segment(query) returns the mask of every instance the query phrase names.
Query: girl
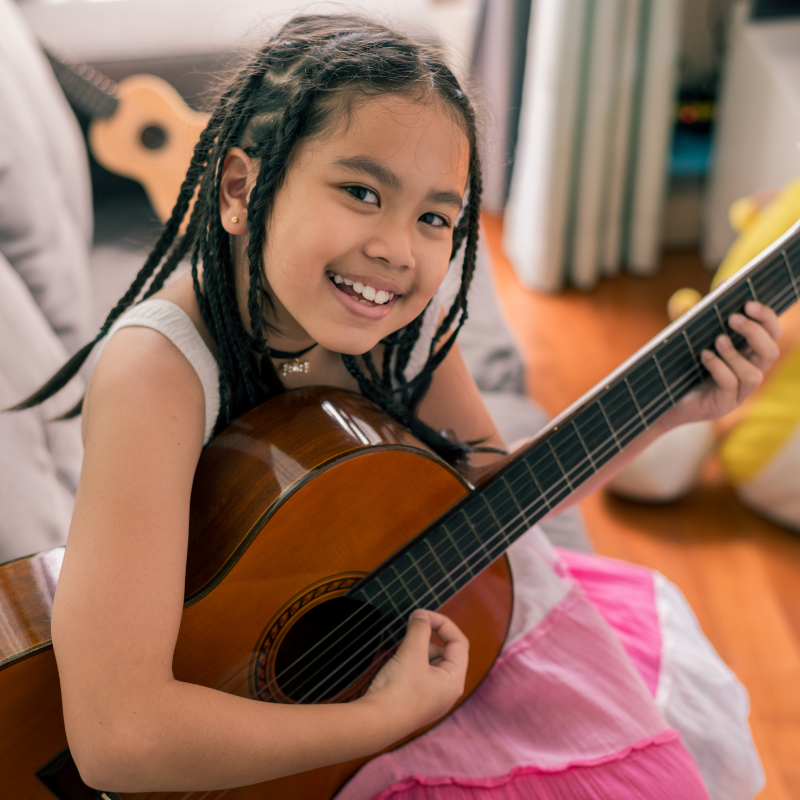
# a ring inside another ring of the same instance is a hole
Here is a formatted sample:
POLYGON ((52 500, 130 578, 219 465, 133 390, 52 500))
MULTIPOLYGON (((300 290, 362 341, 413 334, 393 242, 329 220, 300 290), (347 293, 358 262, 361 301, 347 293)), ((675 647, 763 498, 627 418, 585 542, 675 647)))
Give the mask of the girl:
MULTIPOLYGON (((249 784, 376 752, 447 711, 462 691, 469 644, 450 619, 422 610, 413 613, 402 645, 360 700, 337 705, 285 706, 253 701, 173 679, 171 662, 182 611, 190 490, 200 451, 214 433, 253 405, 286 389, 321 383, 362 392, 448 459, 481 460, 464 442, 479 441, 489 448, 504 447, 460 356, 454 339, 464 319, 477 242, 481 186, 475 117, 470 101, 436 51, 356 16, 296 16, 258 51, 225 92, 199 142, 175 209, 146 265, 93 340, 24 406, 40 402, 69 381, 98 341, 108 338, 83 401, 84 464, 52 619, 69 744, 87 784, 121 792, 210 790, 249 784), (462 244, 461 282, 454 303, 438 317, 434 295, 462 244), (165 286, 165 280, 188 254, 192 272, 165 286), (177 235, 197 191, 185 234, 177 235), (431 631, 438 633, 444 648, 431 647, 431 631)), ((517 597, 509 638, 501 659, 475 695, 434 731, 370 763, 344 788, 343 797, 404 794, 416 797, 706 797, 702 779, 675 731, 666 725, 632 663, 564 567, 535 531, 512 555, 517 597)), ((661 431, 680 422, 723 414, 751 392, 777 353, 778 324, 772 311, 753 303, 730 323, 748 339, 750 356, 739 355, 724 336, 704 359, 716 384, 688 399, 583 489, 589 492, 661 431)))

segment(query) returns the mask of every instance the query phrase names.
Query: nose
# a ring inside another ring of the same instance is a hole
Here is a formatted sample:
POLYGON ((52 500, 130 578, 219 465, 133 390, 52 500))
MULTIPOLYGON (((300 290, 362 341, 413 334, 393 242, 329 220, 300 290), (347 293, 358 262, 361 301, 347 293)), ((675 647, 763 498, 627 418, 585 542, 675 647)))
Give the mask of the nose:
POLYGON ((383 218, 376 228, 372 230, 371 234, 364 245, 364 251, 367 257, 382 260, 388 267, 415 269, 415 259, 413 247, 413 232, 402 221, 388 217, 383 218))

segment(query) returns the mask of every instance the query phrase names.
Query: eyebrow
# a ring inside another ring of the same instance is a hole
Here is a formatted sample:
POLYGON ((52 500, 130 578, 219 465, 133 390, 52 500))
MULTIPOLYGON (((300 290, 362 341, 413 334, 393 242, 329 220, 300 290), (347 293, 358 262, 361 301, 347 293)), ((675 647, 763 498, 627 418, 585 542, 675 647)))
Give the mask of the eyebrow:
MULTIPOLYGON (((361 155, 338 159, 333 162, 333 166, 339 169, 362 172, 370 175, 379 182, 397 191, 402 190, 402 180, 393 172, 369 156, 361 155)), ((426 202, 431 202, 454 206, 460 209, 463 203, 463 197, 456 192, 448 190, 431 190, 425 198, 426 202)))

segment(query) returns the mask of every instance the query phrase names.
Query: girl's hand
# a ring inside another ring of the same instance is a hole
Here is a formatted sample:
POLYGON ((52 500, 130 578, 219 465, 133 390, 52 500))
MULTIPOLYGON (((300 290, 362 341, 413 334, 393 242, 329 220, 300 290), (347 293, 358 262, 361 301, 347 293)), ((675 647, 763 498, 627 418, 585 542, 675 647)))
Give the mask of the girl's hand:
POLYGON ((725 335, 718 336, 715 343, 716 353, 705 349, 701 354, 702 362, 713 378, 713 382, 692 392, 682 399, 665 418, 672 426, 688 422, 714 419, 724 416, 740 405, 762 382, 764 374, 778 357, 779 351, 776 343, 781 334, 780 324, 774 311, 768 307, 750 300, 745 306, 745 314, 733 314, 729 319, 730 326, 747 340, 747 346, 741 353, 735 349, 729 337, 725 335))
POLYGON ((468 660, 469 642, 454 622, 444 615, 430 611, 416 610, 411 614, 405 638, 396 652, 375 677, 367 693, 358 702, 378 704, 381 715, 390 723, 392 742, 443 716, 463 693, 468 660), (444 644, 443 648, 433 643, 430 638, 434 630, 444 644))

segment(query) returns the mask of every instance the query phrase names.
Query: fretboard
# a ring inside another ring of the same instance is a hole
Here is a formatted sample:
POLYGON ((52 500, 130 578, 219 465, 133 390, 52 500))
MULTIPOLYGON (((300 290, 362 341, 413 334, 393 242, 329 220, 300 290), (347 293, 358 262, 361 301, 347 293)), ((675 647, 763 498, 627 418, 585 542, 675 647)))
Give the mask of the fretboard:
POLYGON ((116 95, 117 91, 116 83, 89 65, 66 64, 45 50, 45 54, 50 62, 59 84, 72 105, 78 110, 90 118, 108 118, 115 112, 119 102, 116 95))
POLYGON ((800 298, 800 221, 778 241, 666 329, 557 418, 500 471, 417 537, 403 550, 364 579, 349 594, 379 608, 388 618, 405 619, 413 608, 438 608, 497 558, 516 539, 560 503, 688 393, 710 378, 699 357, 703 349, 713 349, 716 336, 726 332, 740 349, 745 340, 726 324, 731 314, 741 311, 748 300, 756 300, 781 313, 800 298))

